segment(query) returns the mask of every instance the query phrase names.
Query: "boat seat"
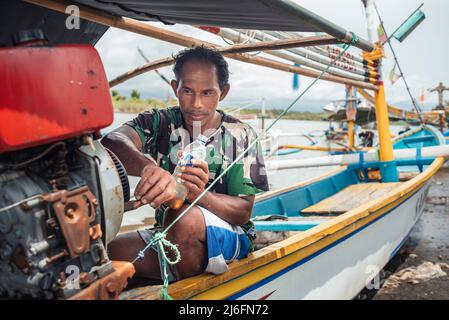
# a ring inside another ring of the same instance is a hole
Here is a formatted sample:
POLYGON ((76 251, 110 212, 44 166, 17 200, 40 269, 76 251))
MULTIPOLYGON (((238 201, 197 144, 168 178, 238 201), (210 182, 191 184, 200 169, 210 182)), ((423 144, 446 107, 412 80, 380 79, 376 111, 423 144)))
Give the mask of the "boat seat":
POLYGON ((337 193, 317 203, 302 210, 301 215, 338 215, 360 206, 372 200, 380 197, 386 194, 396 187, 402 182, 388 183, 371 182, 373 183, 363 183, 351 185, 337 193))

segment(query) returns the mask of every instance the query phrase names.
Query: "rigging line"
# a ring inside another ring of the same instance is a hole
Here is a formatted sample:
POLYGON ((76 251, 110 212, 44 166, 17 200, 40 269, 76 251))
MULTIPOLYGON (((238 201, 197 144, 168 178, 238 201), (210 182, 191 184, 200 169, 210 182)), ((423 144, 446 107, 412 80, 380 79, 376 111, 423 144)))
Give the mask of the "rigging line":
POLYGON ((392 51, 396 65, 398 66, 398 69, 405 84, 408 93, 411 99, 413 105, 422 124, 424 121, 421 115, 422 111, 420 107, 417 103, 415 99, 412 95, 409 87, 404 74, 398 60, 392 45, 391 42, 390 38, 387 33, 382 19, 376 5, 375 1, 373 1, 373 4, 378 17, 386 37, 387 37, 387 42, 391 51, 392 51))
MULTIPOLYGON (((322 78, 322 77, 327 71, 331 66, 331 64, 328 64, 327 68, 320 73, 318 77, 313 80, 304 90, 299 96, 292 101, 288 107, 284 109, 282 113, 252 142, 249 145, 241 154, 214 179, 208 187, 204 189, 202 193, 198 195, 196 199, 180 214, 163 230, 160 232, 158 237, 156 241, 151 241, 140 251, 138 253, 132 262, 133 263, 137 262, 140 259, 144 258, 145 252, 151 248, 155 243, 160 241, 167 234, 168 230, 172 228, 174 224, 178 222, 193 206, 197 204, 200 199, 229 171, 235 164, 241 160, 248 151, 252 149, 267 132, 289 111, 316 82, 322 78)), ((346 44, 346 47, 342 50, 340 52, 336 59, 340 58, 346 51, 351 45, 356 44, 358 40, 357 36, 352 32, 352 38, 349 44, 346 44)))

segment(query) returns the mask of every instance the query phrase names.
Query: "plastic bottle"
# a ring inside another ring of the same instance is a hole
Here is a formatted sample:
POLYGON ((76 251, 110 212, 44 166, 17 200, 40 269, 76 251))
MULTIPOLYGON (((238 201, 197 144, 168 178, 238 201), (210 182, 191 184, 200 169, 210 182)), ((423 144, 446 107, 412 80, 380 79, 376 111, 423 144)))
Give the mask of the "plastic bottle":
POLYGON ((178 174, 182 172, 181 169, 182 166, 193 166, 192 161, 193 159, 204 160, 206 159, 206 145, 208 138, 200 134, 195 141, 191 143, 184 148, 182 157, 179 160, 172 176, 174 177, 176 184, 175 191, 176 195, 175 198, 167 202, 167 205, 171 208, 177 210, 183 205, 188 193, 187 189, 178 176, 178 174))

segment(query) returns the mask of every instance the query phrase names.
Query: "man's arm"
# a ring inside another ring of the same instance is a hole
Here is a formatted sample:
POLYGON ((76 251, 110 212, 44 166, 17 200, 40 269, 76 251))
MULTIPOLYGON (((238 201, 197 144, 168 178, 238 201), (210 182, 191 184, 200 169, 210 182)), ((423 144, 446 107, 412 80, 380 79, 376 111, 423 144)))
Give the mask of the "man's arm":
POLYGON ((150 204, 154 209, 175 197, 175 181, 170 173, 157 166, 156 162, 151 158, 147 158, 142 152, 142 144, 139 136, 134 129, 123 124, 122 126, 108 134, 102 141, 102 144, 116 154, 124 166, 128 174, 142 177, 136 187, 135 192, 136 199, 141 201, 144 204, 150 204))
POLYGON ((138 134, 134 129, 127 125, 122 125, 122 126, 114 130, 104 137, 101 142, 104 146, 112 151, 121 161, 129 175, 140 176, 143 169, 146 165, 156 165, 156 162, 152 159, 145 156, 142 152, 142 143, 138 134))

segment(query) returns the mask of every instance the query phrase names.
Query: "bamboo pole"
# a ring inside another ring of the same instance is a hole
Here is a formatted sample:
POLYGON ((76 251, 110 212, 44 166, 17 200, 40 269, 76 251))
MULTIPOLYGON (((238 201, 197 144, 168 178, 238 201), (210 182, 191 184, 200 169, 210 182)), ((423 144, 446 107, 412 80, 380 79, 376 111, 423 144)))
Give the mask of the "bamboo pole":
MULTIPOLYGON (((342 57, 342 61, 346 61, 349 63, 353 63, 362 67, 363 67, 363 58, 354 55, 348 52, 345 52, 342 57), (343 60, 346 59, 348 60, 343 60)), ((279 31, 267 31, 267 33, 275 35, 280 38, 286 38, 295 37, 299 35, 299 33, 297 32, 279 31)), ((320 47, 317 47, 308 49, 322 55, 328 56, 329 52, 329 51, 333 51, 337 49, 337 48, 329 46, 324 46, 320 47)))
MULTIPOLYGON (((149 25, 136 20, 124 17, 119 17, 108 14, 98 10, 79 5, 81 18, 98 23, 132 32, 179 45, 187 47, 192 47, 204 45, 217 48, 217 45, 190 37, 181 35, 176 33, 149 25)), ((229 53, 224 55, 233 59, 278 70, 294 73, 314 78, 318 77, 321 73, 314 71, 299 67, 287 65, 287 64, 265 58, 250 56, 246 54, 229 53)), ((347 84, 362 88, 373 90, 379 89, 376 85, 371 84, 326 74, 320 78, 321 79, 343 84, 347 84)), ((25 0, 25 1, 64 13, 67 6, 72 3, 62 0, 25 0)))
MULTIPOLYGON (((166 83, 169 85, 170 85, 170 80, 169 80, 162 74, 156 69, 155 68, 155 73, 166 83)), ((151 62, 139 47, 137 48, 138 52, 146 62, 147 63, 151 63, 151 62)))
MULTIPOLYGON (((329 156, 325 156, 301 159, 272 160, 266 161, 266 169, 269 171, 273 170, 297 168, 316 167, 326 166, 347 165, 351 164, 356 165, 360 163, 361 157, 359 153, 346 154, 329 156)), ((426 159, 427 158, 442 157, 449 158, 449 145, 440 145, 438 146, 425 147, 421 148, 421 156, 418 155, 419 150, 414 148, 406 149, 402 149, 394 150, 394 158, 399 161, 411 160, 415 160, 419 157, 426 159)), ((374 151, 368 152, 363 154, 363 163, 368 163, 380 161, 379 153, 374 151)), ((382 162, 380 166, 382 169, 382 162)))
MULTIPOLYGON (((334 62, 329 58, 327 62, 322 59, 318 62, 310 59, 310 55, 307 57, 292 52, 299 49, 288 49, 289 53, 274 51, 267 52, 267 54, 275 56, 301 65, 309 67, 313 69, 322 71, 326 69, 326 64, 332 64, 328 71, 329 73, 334 75, 352 79, 352 80, 368 82, 374 84, 379 84, 373 73, 372 78, 368 72, 362 71, 358 73, 348 70, 346 70, 342 67, 335 66, 335 60, 334 62), (336 67, 344 71, 341 71, 334 68, 336 67)), ((206 27, 200 27, 200 29, 211 32, 234 42, 251 41, 251 39, 245 36, 239 34, 235 34, 225 29, 220 29, 216 34, 216 28, 211 29, 206 27)), ((257 32, 254 37, 259 40, 264 38, 257 32)), ((275 41, 279 39, 269 36, 268 39, 275 41)))
MULTIPOLYGON (((129 71, 115 78, 108 83, 111 88, 125 81, 144 73, 174 64, 175 60, 172 56, 167 58, 161 59, 150 62, 142 66, 135 69, 129 71)), ((168 84, 170 84, 169 81, 168 84)))
POLYGON ((279 147, 278 146, 278 150, 287 149, 298 149, 312 151, 323 151, 327 152, 331 151, 344 152, 346 152, 350 150, 347 148, 328 147, 316 146, 298 145, 286 144, 288 145, 283 145, 279 147))
MULTIPOLYGON (((327 64, 332 63, 333 66, 342 70, 348 72, 356 73, 360 75, 365 75, 368 71, 362 63, 359 64, 347 57, 341 56, 338 61, 334 61, 330 56, 330 52, 314 50, 321 47, 319 46, 315 47, 310 47, 302 49, 288 49, 288 51, 296 55, 298 55, 310 60, 327 65, 327 64)), ((268 39, 272 40, 281 39, 287 39, 293 37, 299 37, 298 33, 292 33, 292 36, 287 36, 280 32, 272 31, 259 31, 255 33, 254 38, 262 41, 268 39)), ((229 32, 226 30, 220 29, 220 33, 224 35, 229 32)), ((235 31, 240 33, 244 33, 244 30, 238 29, 234 29, 235 31)))
POLYGON ((231 45, 231 46, 218 49, 222 54, 229 53, 242 53, 254 51, 265 51, 287 49, 298 47, 314 46, 316 45, 334 43, 339 43, 340 41, 331 36, 312 36, 314 37, 293 38, 267 41, 263 41, 251 43, 239 44, 231 45))

